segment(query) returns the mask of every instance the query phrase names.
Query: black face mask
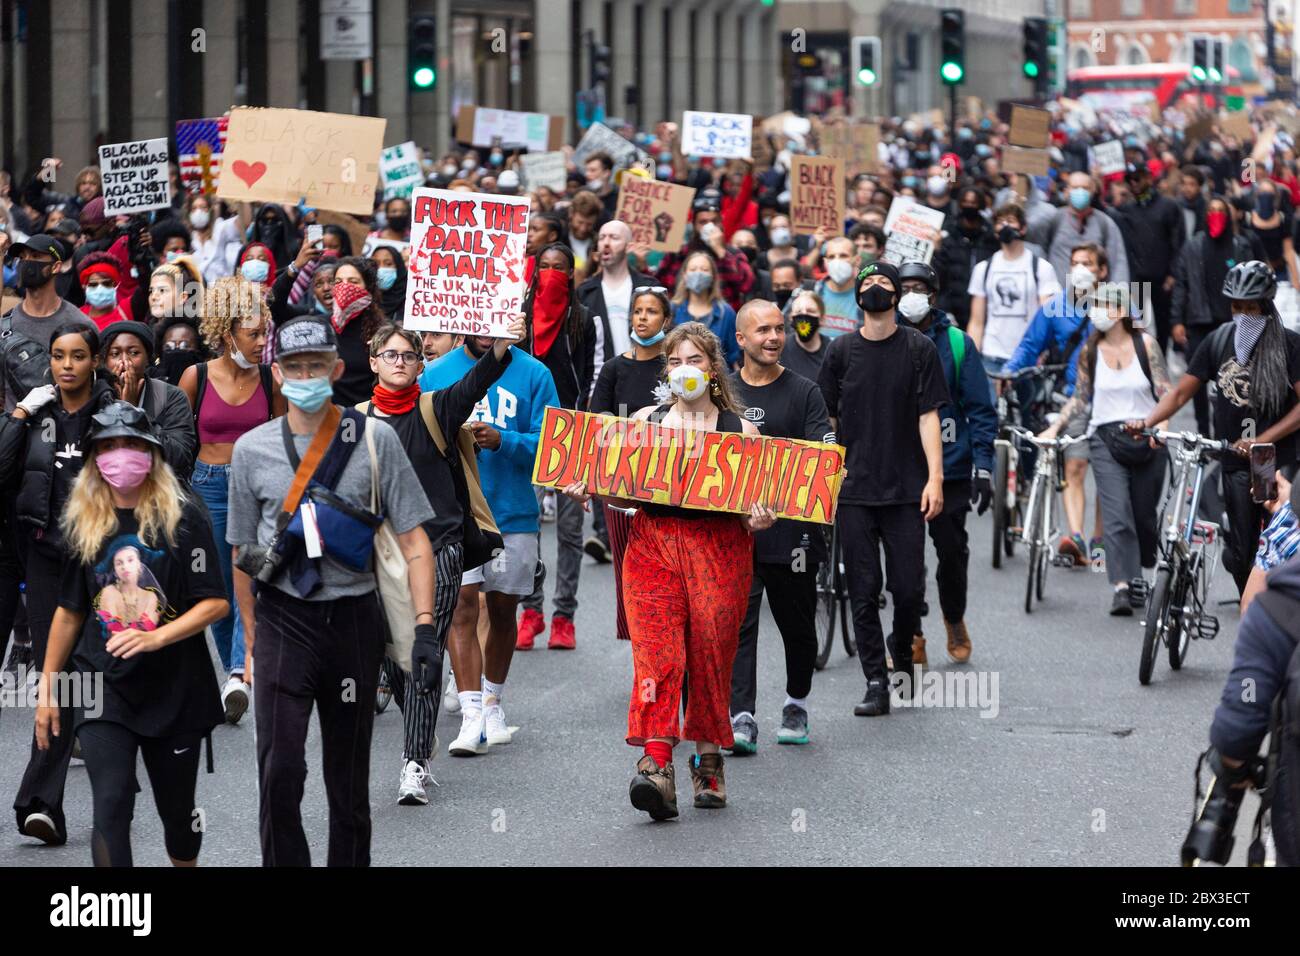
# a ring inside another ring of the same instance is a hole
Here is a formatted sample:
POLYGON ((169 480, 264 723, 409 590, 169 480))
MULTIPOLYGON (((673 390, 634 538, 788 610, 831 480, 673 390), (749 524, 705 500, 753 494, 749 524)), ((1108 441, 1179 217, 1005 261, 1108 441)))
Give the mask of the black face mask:
POLYGON ((960 214, 961 218, 968 222, 978 222, 981 218, 981 211, 976 207, 961 207, 960 214))
POLYGON ((1256 211, 1259 216, 1264 219, 1271 218, 1275 210, 1275 196, 1271 193, 1260 193, 1256 195, 1255 206, 1256 211))
POLYGON ((204 361, 202 353, 193 349, 173 349, 163 351, 155 368, 161 370, 161 378, 171 384, 179 386, 180 379, 186 369, 204 361))
POLYGON ((871 313, 878 313, 890 311, 895 307, 895 294, 887 288, 877 285, 863 291, 859 291, 857 295, 858 305, 865 311, 871 313))
POLYGON ((794 330, 799 340, 803 342, 809 342, 818 331, 820 323, 820 317, 814 313, 799 313, 791 317, 794 330))
POLYGON ((773 290, 774 301, 780 309, 784 310, 793 293, 794 289, 786 289, 784 290, 773 290))
POLYGON ((34 260, 23 260, 18 263, 17 280, 20 288, 32 290, 45 286, 53 278, 53 267, 51 263, 42 262, 34 260))
POLYGON ((758 252, 757 248, 745 246, 738 247, 752 266, 755 263, 758 257, 758 252))
POLYGON ((394 231, 399 232, 406 232, 410 226, 410 215, 403 216, 387 217, 387 226, 394 231))
POLYGON ((1021 234, 1015 227, 1008 225, 1004 225, 997 230, 997 238, 1001 244, 1008 244, 1022 238, 1021 234))

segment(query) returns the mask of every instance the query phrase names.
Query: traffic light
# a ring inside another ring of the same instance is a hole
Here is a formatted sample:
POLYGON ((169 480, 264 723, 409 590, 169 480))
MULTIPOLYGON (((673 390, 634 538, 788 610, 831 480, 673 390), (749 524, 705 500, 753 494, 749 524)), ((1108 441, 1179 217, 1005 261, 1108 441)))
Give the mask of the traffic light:
POLYGON ((1226 79, 1226 44, 1221 39, 1211 38, 1209 42, 1209 52, 1207 69, 1209 80, 1212 84, 1223 84, 1226 79))
POLYGON ((608 82, 611 71, 611 50, 609 46, 599 43, 592 37, 589 42, 590 64, 590 79, 589 88, 597 88, 608 82))
POLYGON ((437 79, 436 19, 432 16, 418 14, 410 16, 408 32, 408 76, 410 88, 415 91, 427 91, 433 88, 437 79))
POLYGON ((880 80, 882 71, 881 54, 881 38, 874 36, 853 38, 851 53, 852 72, 856 83, 864 87, 874 87, 880 80))
POLYGON ((964 11, 957 9, 942 9, 941 14, 941 27, 940 72, 942 81, 946 84, 953 85, 962 83, 964 79, 964 11))
POLYGON ((1023 74, 1037 85, 1046 77, 1048 66, 1048 24, 1045 18, 1026 18, 1023 22, 1023 74))
POLYGON ((1192 79, 1198 83, 1205 83, 1209 78, 1208 39, 1204 37, 1197 37, 1192 39, 1192 79))

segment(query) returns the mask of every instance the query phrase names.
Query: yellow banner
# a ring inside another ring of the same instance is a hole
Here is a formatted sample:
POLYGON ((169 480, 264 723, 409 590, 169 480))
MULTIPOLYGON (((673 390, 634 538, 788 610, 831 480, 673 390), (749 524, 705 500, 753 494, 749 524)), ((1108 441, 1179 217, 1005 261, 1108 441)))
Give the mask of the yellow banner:
POLYGON ((595 494, 692 509, 743 514, 757 501, 773 509, 780 518, 831 524, 844 472, 844 449, 838 445, 736 433, 671 428, 645 421, 547 407, 534 463, 533 484, 559 488, 581 480, 595 494))

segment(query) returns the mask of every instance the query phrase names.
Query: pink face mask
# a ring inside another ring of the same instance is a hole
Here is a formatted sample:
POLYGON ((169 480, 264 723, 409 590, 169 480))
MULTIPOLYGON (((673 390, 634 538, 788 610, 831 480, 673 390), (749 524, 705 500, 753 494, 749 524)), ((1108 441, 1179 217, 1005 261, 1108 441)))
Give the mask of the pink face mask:
POLYGON ((140 486, 151 470, 152 464, 152 456, 150 452, 126 448, 118 448, 99 453, 94 460, 103 479, 112 487, 121 491, 132 490, 140 486))

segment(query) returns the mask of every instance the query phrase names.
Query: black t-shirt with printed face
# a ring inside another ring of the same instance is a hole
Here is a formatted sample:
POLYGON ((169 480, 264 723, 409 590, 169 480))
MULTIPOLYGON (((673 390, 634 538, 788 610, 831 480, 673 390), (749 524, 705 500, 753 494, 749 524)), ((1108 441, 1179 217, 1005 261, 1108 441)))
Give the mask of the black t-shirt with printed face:
MULTIPOLYGON (((1202 342, 1188 364, 1188 373, 1204 382, 1214 382, 1216 386, 1213 404, 1215 437, 1223 440, 1234 441, 1247 436, 1248 431, 1258 436, 1293 408, 1297 402, 1293 384, 1300 380, 1300 334, 1285 330, 1287 379, 1290 384, 1288 396, 1280 414, 1273 418, 1259 417, 1250 405, 1250 386, 1249 367, 1254 364, 1254 355, 1245 369, 1236 362, 1233 345, 1235 325, 1219 327, 1226 331, 1202 342), (1253 419, 1253 429, 1247 427, 1247 421, 1253 419), (1220 350, 1213 347, 1220 343, 1224 346, 1220 350)), ((1296 433, 1292 434, 1276 442, 1276 459, 1279 466, 1297 461, 1296 433)), ((1249 460, 1239 455, 1224 455, 1222 465, 1223 471, 1241 471, 1249 468, 1249 460)))
POLYGON ((59 606, 87 616, 71 661, 76 670, 84 674, 103 674, 103 692, 98 700, 84 700, 76 715, 78 723, 99 719, 119 724, 144 737, 162 738, 185 732, 205 733, 223 721, 223 711, 208 646, 202 630, 153 652, 139 653, 129 659, 112 656, 105 647, 112 635, 128 628, 152 631, 178 618, 204 599, 227 597, 210 521, 204 509, 187 496, 183 500, 183 513, 172 545, 164 540, 153 548, 141 540, 134 511, 118 509, 119 526, 90 563, 69 560, 64 566, 59 606))
POLYGON ((847 476, 839 496, 839 502, 858 505, 918 504, 929 473, 919 430, 919 416, 949 403, 949 396, 936 348, 922 332, 901 325, 889 338, 873 342, 858 334, 840 336, 830 343, 818 380, 830 417, 837 419, 838 442, 846 447, 847 476))

